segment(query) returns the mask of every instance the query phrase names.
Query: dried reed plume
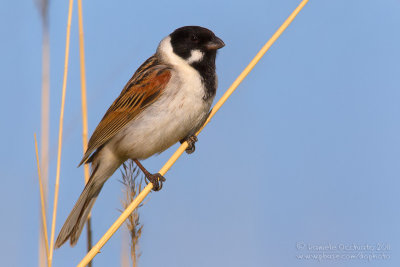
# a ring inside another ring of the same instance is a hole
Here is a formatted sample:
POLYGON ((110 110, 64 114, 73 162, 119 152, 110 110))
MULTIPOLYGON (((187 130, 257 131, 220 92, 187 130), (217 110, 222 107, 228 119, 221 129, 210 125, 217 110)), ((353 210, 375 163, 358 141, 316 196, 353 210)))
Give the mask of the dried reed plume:
MULTIPOLYGON (((142 189, 143 177, 139 178, 140 172, 131 159, 128 162, 123 164, 123 168, 120 169, 122 177, 121 183, 124 185, 124 193, 125 197, 122 202, 123 209, 126 209, 128 205, 132 202, 141 191, 142 189)), ((133 267, 137 267, 137 260, 140 256, 142 254, 138 252, 139 248, 138 242, 142 232, 143 225, 140 224, 139 218, 139 214, 138 209, 144 204, 140 204, 137 209, 135 209, 133 213, 131 213, 126 221, 126 225, 130 235, 131 239, 130 243, 132 264, 133 267)))

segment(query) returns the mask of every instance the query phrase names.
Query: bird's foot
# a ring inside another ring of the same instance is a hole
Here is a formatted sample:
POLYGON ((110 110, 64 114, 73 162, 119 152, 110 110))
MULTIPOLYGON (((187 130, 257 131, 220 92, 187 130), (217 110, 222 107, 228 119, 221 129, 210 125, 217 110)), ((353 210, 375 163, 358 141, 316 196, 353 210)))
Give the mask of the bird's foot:
POLYGON ((182 141, 181 142, 182 144, 185 140, 186 142, 187 140, 188 146, 185 151, 186 151, 187 154, 192 154, 195 150, 195 144, 198 140, 197 136, 196 135, 192 135, 188 137, 182 141))
POLYGON ((161 174, 157 173, 155 174, 147 174, 145 175, 146 179, 146 183, 147 185, 149 181, 150 182, 153 184, 153 191, 157 191, 161 190, 163 186, 163 182, 167 181, 166 180, 161 174))

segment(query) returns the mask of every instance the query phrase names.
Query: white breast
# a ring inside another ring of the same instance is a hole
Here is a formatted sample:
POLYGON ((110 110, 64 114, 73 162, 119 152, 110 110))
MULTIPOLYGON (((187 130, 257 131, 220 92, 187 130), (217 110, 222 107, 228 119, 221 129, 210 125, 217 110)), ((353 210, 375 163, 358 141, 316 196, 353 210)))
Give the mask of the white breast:
POLYGON ((145 159, 152 155, 163 151, 195 131, 204 120, 207 115, 211 105, 212 99, 204 101, 205 89, 202 83, 201 78, 197 71, 180 58, 173 53, 167 36, 160 44, 158 52, 165 57, 164 61, 168 62, 173 66, 172 75, 168 85, 159 99, 140 114, 131 122, 127 125, 114 137, 110 141, 109 145, 113 146, 116 153, 122 157, 137 159, 145 159))

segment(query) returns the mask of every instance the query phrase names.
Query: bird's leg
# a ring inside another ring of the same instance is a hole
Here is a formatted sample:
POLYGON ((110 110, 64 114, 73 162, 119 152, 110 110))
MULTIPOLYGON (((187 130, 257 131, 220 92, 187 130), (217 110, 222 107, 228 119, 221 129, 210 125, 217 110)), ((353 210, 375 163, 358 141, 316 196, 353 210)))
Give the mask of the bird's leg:
POLYGON ((187 141, 188 145, 188 146, 185 151, 186 151, 187 154, 192 154, 195 150, 195 144, 198 140, 197 136, 196 135, 192 135, 187 137, 186 138, 181 140, 180 143, 182 143, 186 141, 187 141))
POLYGON ((154 191, 158 191, 162 189, 163 183, 163 182, 167 180, 160 174, 159 173, 153 174, 152 174, 146 170, 142 164, 136 159, 132 160, 135 162, 137 166, 141 169, 145 176, 147 180, 153 184, 153 189, 154 191))

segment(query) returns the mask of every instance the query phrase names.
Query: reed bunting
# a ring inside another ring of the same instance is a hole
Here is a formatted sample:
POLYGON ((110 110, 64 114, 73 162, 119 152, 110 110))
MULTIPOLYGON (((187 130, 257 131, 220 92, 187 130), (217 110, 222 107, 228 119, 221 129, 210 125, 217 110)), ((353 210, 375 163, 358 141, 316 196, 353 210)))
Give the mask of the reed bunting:
POLYGON ((138 161, 162 152, 177 142, 188 142, 187 154, 195 151, 196 133, 206 120, 217 89, 217 79, 215 63, 217 51, 226 44, 211 31, 205 28, 197 26, 187 26, 177 29, 161 41, 154 55, 143 63, 128 82, 117 99, 112 104, 96 128, 89 141, 87 150, 80 164, 91 163, 91 175, 89 180, 63 226, 55 243, 57 249, 69 239, 72 246, 76 244, 92 207, 106 180, 128 159, 132 159, 143 172, 148 180, 154 185, 153 190, 160 190, 165 179, 159 173, 151 174, 138 161))

